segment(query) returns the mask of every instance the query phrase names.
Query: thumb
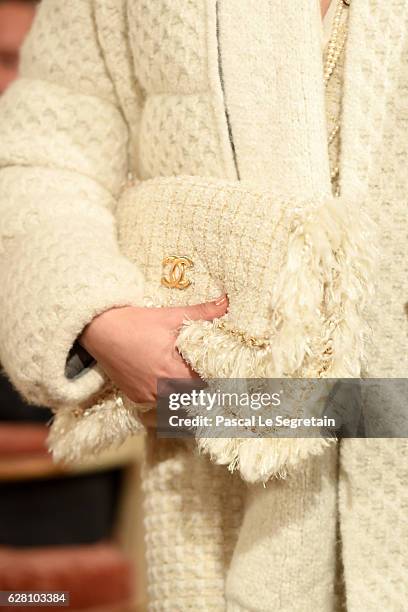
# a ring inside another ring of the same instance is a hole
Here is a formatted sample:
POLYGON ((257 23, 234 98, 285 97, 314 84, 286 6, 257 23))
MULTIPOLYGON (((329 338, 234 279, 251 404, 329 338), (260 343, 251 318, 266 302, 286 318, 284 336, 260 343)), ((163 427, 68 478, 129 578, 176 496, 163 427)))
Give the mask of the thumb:
POLYGON ((195 305, 175 308, 178 312, 180 323, 185 319, 196 320, 206 320, 210 321, 214 319, 222 316, 227 312, 228 306, 228 299, 226 295, 222 295, 214 301, 195 305))

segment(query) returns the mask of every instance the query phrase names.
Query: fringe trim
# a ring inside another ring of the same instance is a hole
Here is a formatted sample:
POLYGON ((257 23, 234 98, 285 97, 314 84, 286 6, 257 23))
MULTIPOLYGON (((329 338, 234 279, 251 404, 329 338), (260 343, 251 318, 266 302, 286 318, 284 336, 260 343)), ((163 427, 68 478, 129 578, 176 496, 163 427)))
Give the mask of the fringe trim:
MULTIPOLYGON (((130 436, 144 434, 146 429, 136 413, 150 410, 152 406, 134 403, 112 385, 108 385, 95 403, 91 403, 89 407, 66 407, 57 409, 50 422, 50 430, 46 441, 48 449, 56 463, 77 463, 88 458, 93 458, 109 448, 118 448, 130 436)), ((144 296, 143 301, 144 306, 151 307, 156 305, 151 296, 144 296)))
POLYGON ((116 391, 110 389, 99 399, 97 403, 86 409, 76 408, 59 408, 52 420, 50 429, 47 439, 47 447, 52 454, 54 462, 71 463, 76 463, 88 458, 92 458, 108 448, 118 448, 129 436, 141 434, 146 430, 138 418, 130 402, 126 402, 116 391))
POLYGON ((239 439, 202 438, 198 440, 198 447, 201 452, 208 454, 213 462, 220 465, 227 465, 230 472, 238 470, 243 479, 252 484, 265 483, 271 478, 275 477, 284 479, 292 469, 296 469, 300 463, 310 457, 323 453, 326 448, 337 442, 336 438, 291 438, 283 439, 275 438, 239 439))
MULTIPOLYGON (((208 381, 214 378, 359 377, 364 356, 365 341, 369 338, 369 328, 363 317, 363 311, 369 297, 373 292, 374 265, 376 254, 371 236, 374 226, 372 222, 361 210, 361 203, 352 203, 339 198, 333 198, 309 210, 287 211, 289 234, 287 257, 277 279, 271 280, 271 309, 270 342, 258 346, 241 340, 223 329, 222 319, 211 322, 186 320, 178 336, 177 347, 183 357, 202 378, 208 381)), ((243 478, 250 482, 263 482, 272 476, 283 476, 309 455, 321 453, 334 439, 325 438, 303 439, 233 439, 199 438, 198 443, 199 450, 209 454, 216 463, 226 464, 231 471, 239 470, 243 478)))
MULTIPOLYGON (((247 429, 246 438, 240 437, 244 428, 236 428, 236 437, 228 439, 214 436, 214 430, 211 426, 211 437, 208 437, 209 429, 203 424, 195 429, 198 448, 201 452, 209 454, 213 462, 222 465, 226 465, 231 472, 238 470, 243 478, 250 483, 265 482, 272 477, 285 478, 290 470, 296 468, 300 462, 313 455, 321 454, 329 446, 337 441, 335 436, 320 437, 307 427, 298 427, 295 438, 293 431, 282 429, 274 435, 271 429, 247 429)), ((328 379, 317 387, 314 383, 304 379, 304 383, 299 390, 299 399, 286 394, 285 416, 308 417, 320 417, 334 384, 328 379)), ((226 407, 215 405, 210 413, 214 420, 218 415, 228 418, 248 416, 248 409, 244 414, 240 413, 240 407, 236 405, 226 407)), ((224 381, 215 379, 209 382, 207 391, 222 391, 224 381)), ((202 415, 202 410, 193 406, 187 406, 186 409, 192 417, 202 415)), ((244 382, 242 390, 248 392, 248 385, 244 382)), ((260 384, 256 391, 263 390, 260 384)), ((271 416, 263 412, 262 417, 271 416)), ((227 391, 231 391, 227 384, 227 391)))

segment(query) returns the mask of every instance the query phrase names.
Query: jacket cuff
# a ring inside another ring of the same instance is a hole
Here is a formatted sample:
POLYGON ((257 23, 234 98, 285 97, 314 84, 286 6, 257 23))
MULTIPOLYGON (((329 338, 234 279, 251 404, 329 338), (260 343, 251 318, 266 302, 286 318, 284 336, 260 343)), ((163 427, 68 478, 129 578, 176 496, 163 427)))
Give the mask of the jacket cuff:
POLYGON ((55 330, 54 341, 46 348, 41 356, 41 379, 36 382, 34 371, 30 376, 29 387, 23 388, 24 381, 20 378, 18 382, 26 396, 31 397, 35 401, 33 395, 38 383, 39 400, 45 405, 58 409, 64 407, 80 405, 89 401, 105 387, 109 380, 99 363, 78 343, 77 339, 82 329, 95 317, 108 309, 140 305, 142 297, 142 286, 137 284, 134 266, 127 267, 126 262, 118 260, 118 269, 114 272, 120 277, 124 274, 122 278, 116 278, 117 284, 112 284, 112 278, 100 278, 100 286, 94 287, 92 292, 83 298, 82 303, 78 308, 70 312, 61 326, 55 330))
POLYGON ((53 408, 72 406, 84 403, 103 388, 108 380, 100 365, 89 361, 80 375, 75 375, 75 367, 67 369, 67 356, 73 357, 75 349, 71 350, 84 327, 95 317, 110 308, 141 305, 143 300, 144 282, 142 272, 121 253, 118 242, 114 217, 111 211, 114 205, 111 195, 93 181, 75 173, 39 168, 16 168, 2 169, 0 176, 0 188, 2 192, 2 220, 0 236, 0 283, 3 289, 0 295, 0 359, 12 383, 28 402, 53 408))

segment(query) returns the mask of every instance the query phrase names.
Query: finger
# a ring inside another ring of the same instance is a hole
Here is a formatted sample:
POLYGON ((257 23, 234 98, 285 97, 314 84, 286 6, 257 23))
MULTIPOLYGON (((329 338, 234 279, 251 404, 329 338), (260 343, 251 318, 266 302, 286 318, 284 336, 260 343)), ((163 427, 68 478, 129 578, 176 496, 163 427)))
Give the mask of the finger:
POLYGON ((182 323, 183 319, 196 320, 205 320, 210 321, 216 318, 218 318, 226 314, 228 307, 228 299, 226 295, 224 295, 214 301, 190 306, 180 307, 175 307, 168 309, 172 311, 172 317, 176 323, 182 323))

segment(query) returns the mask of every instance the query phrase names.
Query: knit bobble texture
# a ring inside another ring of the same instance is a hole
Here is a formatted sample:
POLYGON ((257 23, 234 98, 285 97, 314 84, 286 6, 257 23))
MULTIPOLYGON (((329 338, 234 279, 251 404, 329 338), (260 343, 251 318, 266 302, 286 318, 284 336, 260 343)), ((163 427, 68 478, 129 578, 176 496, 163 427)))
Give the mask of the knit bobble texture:
POLYGON ((105 384, 105 375, 98 365, 72 381, 65 376, 65 364, 70 348, 84 327, 96 315, 110 308, 139 303, 143 285, 141 273, 119 252, 114 215, 116 199, 127 177, 128 167, 128 129, 122 114, 95 35, 92 3, 74 0, 67 9, 52 0, 44 0, 23 50, 20 77, 0 100, 0 163, 3 168, 0 172, 0 282, 2 289, 0 297, 0 359, 12 382, 28 401, 53 407, 74 405, 90 397, 105 384))

